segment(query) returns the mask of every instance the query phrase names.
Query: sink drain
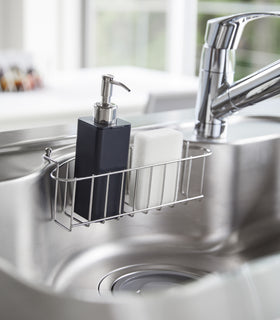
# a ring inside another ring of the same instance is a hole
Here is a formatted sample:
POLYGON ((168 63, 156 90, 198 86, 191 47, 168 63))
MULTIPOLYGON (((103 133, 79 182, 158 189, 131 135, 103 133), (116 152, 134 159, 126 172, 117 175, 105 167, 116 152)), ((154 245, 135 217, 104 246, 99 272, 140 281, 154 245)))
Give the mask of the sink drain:
POLYGON ((183 273, 168 271, 154 270, 149 271, 140 271, 127 274, 119 278, 113 283, 112 288, 112 292, 120 292, 125 291, 139 294, 143 294, 147 292, 165 290, 177 286, 185 284, 196 279, 193 275, 183 273))
POLYGON ((123 292, 132 293, 142 295, 152 292, 157 292, 184 285, 194 281, 206 274, 207 273, 197 270, 184 270, 176 266, 171 266, 139 265, 132 266, 129 266, 114 270, 101 279, 98 288, 100 295, 117 294, 123 292))

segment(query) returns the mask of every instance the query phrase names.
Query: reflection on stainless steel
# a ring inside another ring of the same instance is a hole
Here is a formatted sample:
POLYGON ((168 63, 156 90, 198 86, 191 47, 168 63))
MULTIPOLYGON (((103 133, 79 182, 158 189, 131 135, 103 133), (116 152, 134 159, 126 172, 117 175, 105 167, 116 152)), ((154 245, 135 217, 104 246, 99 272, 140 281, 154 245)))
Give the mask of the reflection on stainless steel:
POLYGON ((200 85, 198 93, 196 108, 196 122, 195 129, 197 137, 210 138, 217 138, 225 136, 226 124, 225 118, 237 111, 241 109, 276 95, 280 94, 280 60, 279 60, 252 74, 236 82, 234 80, 235 50, 236 50, 245 25, 250 21, 257 19, 271 17, 280 17, 280 13, 275 12, 269 13, 250 13, 218 18, 214 19, 208 21, 204 47, 203 48, 200 71, 200 85))
MULTIPOLYGON (((0 197, 1 203, 0 226, 0 283, 6 294, 0 300, 0 316, 4 312, 8 319, 36 320, 42 312, 52 319, 92 319, 93 315, 100 319, 112 320, 121 319, 130 319, 138 304, 144 304, 137 312, 138 319, 170 319, 170 314, 158 310, 166 310, 165 289, 175 290, 168 295, 168 303, 177 303, 175 319, 183 319, 186 311, 184 301, 189 301, 187 297, 180 297, 181 284, 190 281, 194 283, 207 274, 231 270, 250 260, 279 251, 280 173, 280 144, 279 117, 257 117, 232 117, 227 143, 216 143, 209 141, 205 146, 214 152, 205 163, 204 200, 151 212, 147 215, 139 213, 132 218, 126 217, 100 224, 75 228, 70 234, 53 223, 51 215, 55 185, 49 175, 55 166, 43 160, 45 147, 52 147, 54 159, 60 162, 71 158, 74 154, 73 139, 65 139, 65 135, 70 137, 76 130, 50 128, 44 131, 44 140, 42 130, 22 131, 15 135, 15 140, 9 135, 3 135, 0 144, 0 197), (147 313, 146 307, 157 299, 158 303, 152 315, 147 313), (127 305, 134 306, 130 313, 127 305), (1 260, 5 261, 5 270, 1 260)), ((201 182, 196 175, 201 176, 201 164, 197 167, 194 160, 191 168, 183 168, 185 180, 182 186, 185 193, 192 192, 189 185, 196 181, 195 189, 200 192, 201 182)), ((191 136, 193 121, 172 126, 183 131, 185 137, 191 136)), ((65 205, 63 198, 67 190, 62 188, 57 194, 61 210, 65 205)), ((187 111, 179 111, 178 120, 188 115, 187 111)), ((153 126, 166 125, 161 117, 153 126)), ((142 125, 132 131, 143 130, 142 125)), ((166 120, 170 117, 168 112, 166 120)))

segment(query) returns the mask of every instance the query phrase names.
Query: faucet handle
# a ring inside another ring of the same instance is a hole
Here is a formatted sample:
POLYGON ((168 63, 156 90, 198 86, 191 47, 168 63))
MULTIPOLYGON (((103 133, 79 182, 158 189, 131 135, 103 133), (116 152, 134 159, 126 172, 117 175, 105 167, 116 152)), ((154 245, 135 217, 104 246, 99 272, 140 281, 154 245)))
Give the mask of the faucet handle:
POLYGON ((236 49, 238 45, 244 28, 247 23, 253 20, 269 17, 280 17, 280 12, 261 12, 257 13, 246 13, 224 17, 212 19, 207 22, 207 28, 205 38, 205 43, 210 47, 217 49, 236 49))

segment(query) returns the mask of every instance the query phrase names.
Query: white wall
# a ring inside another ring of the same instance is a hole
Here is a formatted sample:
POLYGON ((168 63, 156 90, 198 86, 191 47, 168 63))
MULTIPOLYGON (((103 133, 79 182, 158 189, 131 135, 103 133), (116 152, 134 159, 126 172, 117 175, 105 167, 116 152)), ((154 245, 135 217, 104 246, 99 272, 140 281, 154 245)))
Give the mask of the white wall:
POLYGON ((23 17, 22 13, 23 5, 23 0, 0 0, 0 49, 11 49, 9 48, 18 49, 22 49, 23 41, 22 34, 23 36, 23 17))
POLYGON ((23 30, 24 28, 23 41, 23 49, 29 52, 31 52, 34 58, 36 66, 45 73, 58 67, 58 62, 57 55, 58 51, 57 34, 57 5, 56 0, 50 0, 46 1, 38 0, 23 0, 24 6, 23 11, 24 19, 23 30))
POLYGON ((36 66, 44 73, 57 69, 64 69, 79 68, 81 65, 81 0, 0 0, 0 50, 7 49, 23 50, 32 54, 36 66))
POLYGON ((3 35, 4 29, 3 31, 4 26, 3 19, 3 0, 0 0, 0 48, 2 48, 3 44, 3 35))
POLYGON ((82 0, 58 0, 58 17, 60 17, 58 24, 59 35, 58 36, 58 46, 59 50, 58 63, 58 67, 62 69, 70 69, 77 68, 81 67, 82 53, 82 20, 81 22, 82 14, 82 0))
POLYGON ((64 69, 79 68, 81 63, 80 51, 81 47, 81 22, 80 18, 81 0, 50 0, 46 1, 38 0, 24 0, 24 33, 23 46, 24 50, 29 51, 33 53, 38 67, 46 73, 55 69, 64 69))
POLYGON ((96 4, 94 0, 86 0, 86 20, 87 24, 86 45, 85 51, 86 57, 86 65, 90 66, 95 65, 95 51, 96 49, 94 40, 96 29, 94 18, 98 9, 107 11, 111 10, 128 11, 134 11, 138 12, 142 9, 147 10, 153 10, 157 12, 166 12, 167 18, 166 53, 167 60, 166 63, 166 70, 175 74, 195 75, 196 57, 196 43, 197 21, 197 0, 179 0, 157 1, 146 1, 143 5, 141 2, 127 1, 111 1, 110 5, 108 5, 108 1, 98 2, 98 8, 96 8, 96 4), (167 4, 167 8, 165 8, 165 3, 167 4))
MULTIPOLYGON (((82 0, 0 0, 0 49, 12 48, 17 49, 22 49, 32 53, 35 59, 36 66, 44 73, 57 69, 68 69, 79 68, 82 64, 82 23, 81 19, 82 15, 82 0)), ((195 75, 195 70, 196 31, 197 15, 197 0, 170 0, 169 5, 167 45, 167 71, 178 74, 195 75)), ((86 34, 86 52, 91 52, 90 48, 94 42, 94 38, 88 39, 86 34)), ((94 5, 94 0, 89 0, 89 4, 94 5)))
POLYGON ((167 70, 173 73, 180 74, 191 75, 189 76, 195 75, 196 57, 196 43, 197 21, 197 0, 171 0, 169 3, 168 27, 167 50, 167 55, 168 59, 167 64, 167 70))

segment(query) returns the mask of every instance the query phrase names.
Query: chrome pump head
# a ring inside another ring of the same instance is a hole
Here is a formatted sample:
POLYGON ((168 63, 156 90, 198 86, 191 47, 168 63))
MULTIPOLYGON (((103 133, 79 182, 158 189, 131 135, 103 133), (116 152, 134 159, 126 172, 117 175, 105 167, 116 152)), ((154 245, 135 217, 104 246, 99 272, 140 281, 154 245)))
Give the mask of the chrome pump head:
POLYGON ((101 91, 102 100, 101 102, 97 102, 94 106, 94 121, 99 124, 112 125, 116 122, 117 116, 117 105, 111 102, 112 93, 113 85, 117 85, 122 87, 128 91, 130 92, 130 89, 122 83, 114 80, 114 76, 109 74, 102 76, 102 80, 101 91))

